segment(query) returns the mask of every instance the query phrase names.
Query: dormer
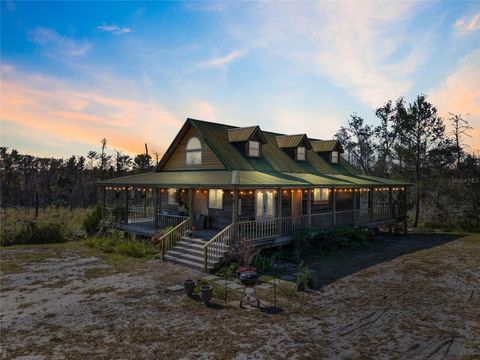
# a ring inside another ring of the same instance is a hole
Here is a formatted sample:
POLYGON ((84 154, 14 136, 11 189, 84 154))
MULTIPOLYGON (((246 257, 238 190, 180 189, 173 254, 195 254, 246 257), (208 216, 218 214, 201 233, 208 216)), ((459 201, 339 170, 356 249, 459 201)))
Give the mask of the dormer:
POLYGON ((276 136, 276 139, 278 147, 286 152, 293 160, 301 162, 307 161, 307 149, 312 149, 312 146, 306 134, 299 134, 297 135, 282 135, 276 136))
POLYGON ((338 140, 310 140, 314 151, 317 153, 328 162, 332 164, 338 164, 340 160, 340 154, 344 152, 343 148, 338 140))
POLYGON ((250 126, 252 127, 235 128, 231 128, 227 130, 228 137, 228 141, 234 145, 244 156, 251 158, 262 158, 262 145, 267 143, 267 141, 261 130, 259 126, 250 126))

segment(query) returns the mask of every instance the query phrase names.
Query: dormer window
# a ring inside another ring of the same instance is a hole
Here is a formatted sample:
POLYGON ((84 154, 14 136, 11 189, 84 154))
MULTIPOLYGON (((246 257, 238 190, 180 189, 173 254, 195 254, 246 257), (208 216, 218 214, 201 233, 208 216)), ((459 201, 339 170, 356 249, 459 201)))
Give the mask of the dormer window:
POLYGON ((188 142, 186 148, 186 164, 189 165, 198 165, 202 163, 202 157, 201 144, 200 140, 196 137, 192 137, 188 142))
POLYGON ((260 142, 258 141, 248 141, 248 148, 247 153, 249 157, 260 157, 260 142))
POLYGON ((300 147, 297 147, 296 156, 297 154, 296 159, 298 161, 305 161, 306 159, 306 148, 302 146, 298 146, 300 147))
POLYGON ((338 151, 332 151, 331 154, 331 163, 334 164, 338 164, 339 156, 339 155, 338 151))

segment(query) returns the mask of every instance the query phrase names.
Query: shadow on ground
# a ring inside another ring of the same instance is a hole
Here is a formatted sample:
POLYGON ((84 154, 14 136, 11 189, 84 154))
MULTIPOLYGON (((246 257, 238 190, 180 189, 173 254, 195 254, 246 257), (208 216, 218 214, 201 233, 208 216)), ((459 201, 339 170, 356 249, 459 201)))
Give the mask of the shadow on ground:
POLYGON ((308 268, 315 271, 314 275, 315 279, 315 288, 320 288, 349 275, 383 262, 387 262, 403 255, 445 244, 462 237, 462 234, 407 234, 409 235, 398 234, 378 233, 369 246, 362 248, 332 253, 308 264, 308 268))

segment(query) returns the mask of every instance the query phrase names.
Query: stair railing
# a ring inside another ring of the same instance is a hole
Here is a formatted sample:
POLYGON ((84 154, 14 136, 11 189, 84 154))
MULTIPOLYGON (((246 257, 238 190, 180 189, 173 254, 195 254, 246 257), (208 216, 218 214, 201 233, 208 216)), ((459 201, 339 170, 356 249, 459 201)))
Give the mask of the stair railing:
POLYGON ((188 218, 182 222, 174 227, 158 239, 158 242, 161 248, 162 260, 164 260, 164 257, 167 251, 173 248, 180 239, 185 233, 186 231, 191 229, 191 223, 190 218, 188 218))
POLYGON ((227 226, 212 238, 203 246, 204 256, 204 271, 208 273, 208 267, 211 263, 213 265, 215 260, 222 256, 228 249, 232 245, 233 239, 233 223, 227 226))

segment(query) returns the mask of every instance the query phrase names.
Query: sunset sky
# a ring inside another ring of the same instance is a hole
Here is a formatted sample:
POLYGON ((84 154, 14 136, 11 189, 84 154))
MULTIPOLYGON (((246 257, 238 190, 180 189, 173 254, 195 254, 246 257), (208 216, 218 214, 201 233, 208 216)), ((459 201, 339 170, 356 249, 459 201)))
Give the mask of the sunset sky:
POLYGON ((98 150, 103 137, 107 137, 109 148, 132 154, 143 152, 146 141, 153 150, 163 153, 187 117, 243 126, 258 124, 265 130, 289 133, 305 133, 316 138, 331 138, 353 111, 375 124, 374 109, 388 100, 403 96, 410 102, 417 94, 426 93, 442 114, 455 113, 470 114, 467 118, 474 129, 468 142, 473 150, 480 150, 480 2, 264 2, 82 2, 27 2, 1 1, 1 145, 34 155, 63 157, 86 154, 89 150, 98 150))

